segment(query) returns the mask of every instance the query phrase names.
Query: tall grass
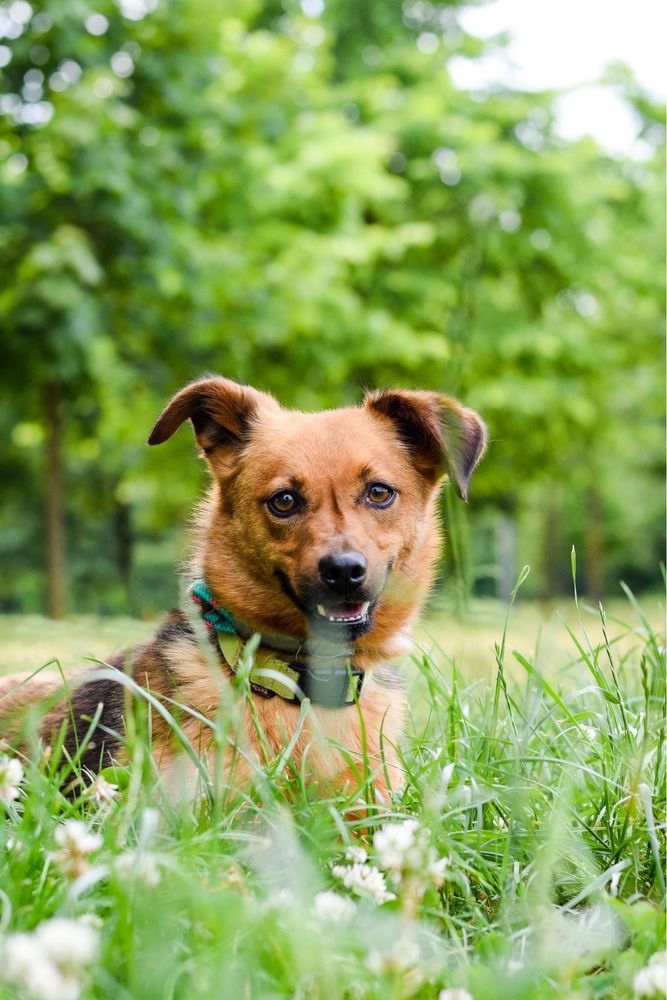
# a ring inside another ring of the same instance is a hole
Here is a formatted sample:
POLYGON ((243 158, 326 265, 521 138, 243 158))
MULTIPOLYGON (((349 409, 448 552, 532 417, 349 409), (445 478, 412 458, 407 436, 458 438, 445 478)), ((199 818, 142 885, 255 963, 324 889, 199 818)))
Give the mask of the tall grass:
MULTIPOLYGON (((412 716, 402 755, 407 784, 391 803, 372 803, 371 783, 335 797, 325 796, 292 767, 289 751, 257 767, 253 788, 239 795, 213 766, 200 782, 198 796, 177 800, 155 771, 145 734, 152 711, 166 712, 177 726, 178 708, 144 701, 128 736, 132 764, 105 774, 119 789, 111 802, 97 801, 85 787, 91 781, 58 749, 26 756, 19 798, 0 804, 1 934, 11 953, 15 933, 33 930, 55 916, 84 919, 100 939, 100 952, 84 974, 71 976, 71 997, 137 998, 431 998, 448 989, 463 988, 476 1000, 630 998, 643 988, 640 972, 664 945, 665 841, 665 646, 629 593, 626 632, 636 640, 620 654, 605 625, 602 644, 589 643, 584 622, 571 635, 573 659, 557 676, 545 676, 533 655, 509 648, 505 632, 489 655, 490 682, 467 680, 439 648, 421 652, 410 671, 412 716), (372 838, 387 823, 403 824, 415 818, 428 841, 423 857, 449 859, 439 886, 416 870, 398 880, 372 838), (350 845, 362 846, 385 876, 386 889, 396 897, 380 904, 343 886, 339 871, 350 845), (102 847, 84 855, 77 870, 68 872, 57 830, 74 817, 102 836, 102 847), (327 889, 351 899, 351 906, 318 895, 327 889)), ((220 748, 227 746, 235 703, 213 722, 220 748)), ((4 983, 0 997, 27 997, 25 987, 4 983)), ((7 960, 0 967, 18 981, 7 960)))

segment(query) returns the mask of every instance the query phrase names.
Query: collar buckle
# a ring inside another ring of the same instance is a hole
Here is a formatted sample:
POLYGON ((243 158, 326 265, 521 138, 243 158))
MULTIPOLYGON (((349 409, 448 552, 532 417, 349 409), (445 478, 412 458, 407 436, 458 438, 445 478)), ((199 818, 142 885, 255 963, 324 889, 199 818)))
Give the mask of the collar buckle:
POLYGON ((338 708, 355 704, 361 695, 364 679, 364 672, 351 664, 321 668, 317 668, 295 661, 288 665, 299 674, 299 687, 304 697, 309 699, 314 704, 330 708, 338 708))

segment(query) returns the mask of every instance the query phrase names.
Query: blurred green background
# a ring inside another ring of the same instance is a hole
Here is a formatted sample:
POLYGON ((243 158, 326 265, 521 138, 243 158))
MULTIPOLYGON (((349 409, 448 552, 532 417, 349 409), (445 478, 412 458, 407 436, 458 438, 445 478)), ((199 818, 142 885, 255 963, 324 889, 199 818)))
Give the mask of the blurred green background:
POLYGON ((188 432, 156 450, 144 445, 152 423, 167 398, 187 380, 211 370, 272 391, 286 405, 307 409, 358 402, 365 387, 398 385, 436 388, 459 396, 485 416, 492 443, 474 480, 468 509, 446 493, 448 587, 505 599, 523 563, 533 568, 522 593, 545 599, 570 590, 570 548, 577 547, 582 586, 591 598, 618 592, 619 578, 639 592, 656 586, 664 550, 663 314, 664 286, 664 116, 622 66, 608 72, 608 84, 631 105, 641 125, 642 159, 612 155, 588 139, 565 141, 554 127, 554 93, 525 93, 498 87, 472 93, 457 89, 447 68, 451 57, 481 58, 486 44, 461 30, 458 4, 381 0, 277 0, 219 3, 202 0, 49 0, 40 4, 17 0, 0 5, 0 546, 0 611, 150 615, 174 602, 187 516, 205 478, 188 432))

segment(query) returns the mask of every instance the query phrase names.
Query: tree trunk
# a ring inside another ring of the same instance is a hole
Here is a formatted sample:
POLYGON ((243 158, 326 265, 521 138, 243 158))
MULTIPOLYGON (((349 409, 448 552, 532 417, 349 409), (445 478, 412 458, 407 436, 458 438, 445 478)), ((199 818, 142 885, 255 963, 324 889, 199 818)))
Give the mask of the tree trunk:
POLYGON ((125 591, 129 614, 133 615, 137 613, 134 600, 133 579, 133 557, 134 535, 132 526, 131 507, 127 504, 119 500, 115 500, 113 518, 116 543, 117 562, 119 573, 125 591))
POLYGON ((586 502, 586 536, 585 559, 585 574, 586 594, 591 601, 597 602, 601 600, 604 595, 604 548, 602 499, 595 485, 588 487, 586 502))
POLYGON ((45 444, 46 489, 45 506, 46 582, 46 596, 47 614, 52 618, 63 618, 66 609, 65 550, 65 523, 63 475, 62 416, 61 410, 62 386, 57 380, 45 383, 43 397, 43 410, 46 433, 45 444))

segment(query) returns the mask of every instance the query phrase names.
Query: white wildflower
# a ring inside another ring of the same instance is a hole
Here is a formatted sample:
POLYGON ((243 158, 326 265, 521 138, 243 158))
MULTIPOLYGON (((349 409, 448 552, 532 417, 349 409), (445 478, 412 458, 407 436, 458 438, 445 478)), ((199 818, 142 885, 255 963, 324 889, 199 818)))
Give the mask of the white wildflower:
POLYGON ((292 909, 298 904, 294 893, 289 888, 282 888, 273 891, 269 894, 264 902, 266 909, 273 910, 287 910, 292 909))
POLYGON ((391 871, 399 880, 403 869, 414 867, 420 863, 422 854, 417 841, 417 835, 420 829, 419 824, 416 820, 407 820, 402 823, 388 823, 380 830, 374 834, 373 843, 380 863, 386 870, 391 871))
POLYGON ((441 991, 438 996, 438 1000, 473 1000, 472 995, 466 990, 462 988, 448 988, 441 991))
POLYGON ((23 766, 19 760, 4 754, 0 754, 0 801, 12 801, 18 798, 19 794, 19 786, 23 778, 23 766))
POLYGON ((109 782, 99 773, 93 782, 86 788, 85 797, 97 804, 103 806, 108 806, 112 804, 114 800, 119 797, 118 786, 109 782))
POLYGON ((345 852, 345 858, 350 862, 363 864, 367 859, 367 852, 363 847, 352 845, 347 848, 345 852))
POLYGON ((338 925, 346 925, 354 915, 355 911, 354 903, 349 899, 333 891, 322 891, 315 896, 313 910, 315 916, 320 922, 338 925))
POLYGON ((445 869, 449 863, 449 858, 436 858, 435 853, 428 843, 428 832, 415 820, 408 820, 402 823, 388 823, 374 835, 373 842, 380 865, 390 872, 396 883, 400 883, 403 878, 410 878, 413 882, 422 883, 421 888, 423 892, 429 882, 437 886, 442 885, 445 869))
POLYGON ((375 949, 371 950, 367 956, 366 963, 369 969, 377 975, 388 974, 399 975, 403 980, 403 984, 408 993, 414 992, 423 984, 424 976, 421 966, 421 956, 418 944, 408 936, 395 941, 390 951, 381 952, 375 949))
POLYGON ((646 966, 635 975, 633 982, 634 993, 639 997, 654 997, 667 994, 667 952, 662 951, 653 955, 646 966))
POLYGON ((586 725, 581 726, 581 730, 588 740, 592 742, 596 740, 599 735, 599 731, 594 727, 586 725))
POLYGON ((359 896, 369 896, 378 906, 397 897, 387 890, 384 875, 375 866, 359 863, 355 863, 349 866, 341 865, 334 866, 332 870, 333 874, 342 881, 345 886, 359 896))
POLYGON ((91 926, 78 920, 56 917, 41 924, 36 931, 37 942, 49 959, 64 970, 70 969, 76 971, 92 963, 98 952, 98 936, 91 926))
POLYGON ((6 980, 39 1000, 77 1000, 86 982, 86 971, 96 957, 99 949, 99 938, 96 930, 79 921, 56 917, 43 923, 31 934, 20 933, 12 935, 7 939, 3 956, 3 975, 6 980))
POLYGON ((64 873, 77 878, 88 870, 88 855, 100 849, 103 842, 101 835, 93 832, 82 821, 71 819, 61 824, 55 831, 54 838, 59 848, 52 856, 64 873))
POLYGON ((443 857, 429 861, 426 871, 430 881, 438 888, 443 883, 446 869, 450 863, 450 858, 446 857, 443 857))
POLYGON ((133 851, 129 851, 122 854, 116 859, 115 868, 118 875, 148 887, 153 887, 159 884, 161 877, 155 855, 148 851, 139 849, 133 851))
POLYGON ((454 762, 450 762, 441 769, 441 781, 442 785, 445 790, 449 787, 454 772, 455 766, 454 762))

